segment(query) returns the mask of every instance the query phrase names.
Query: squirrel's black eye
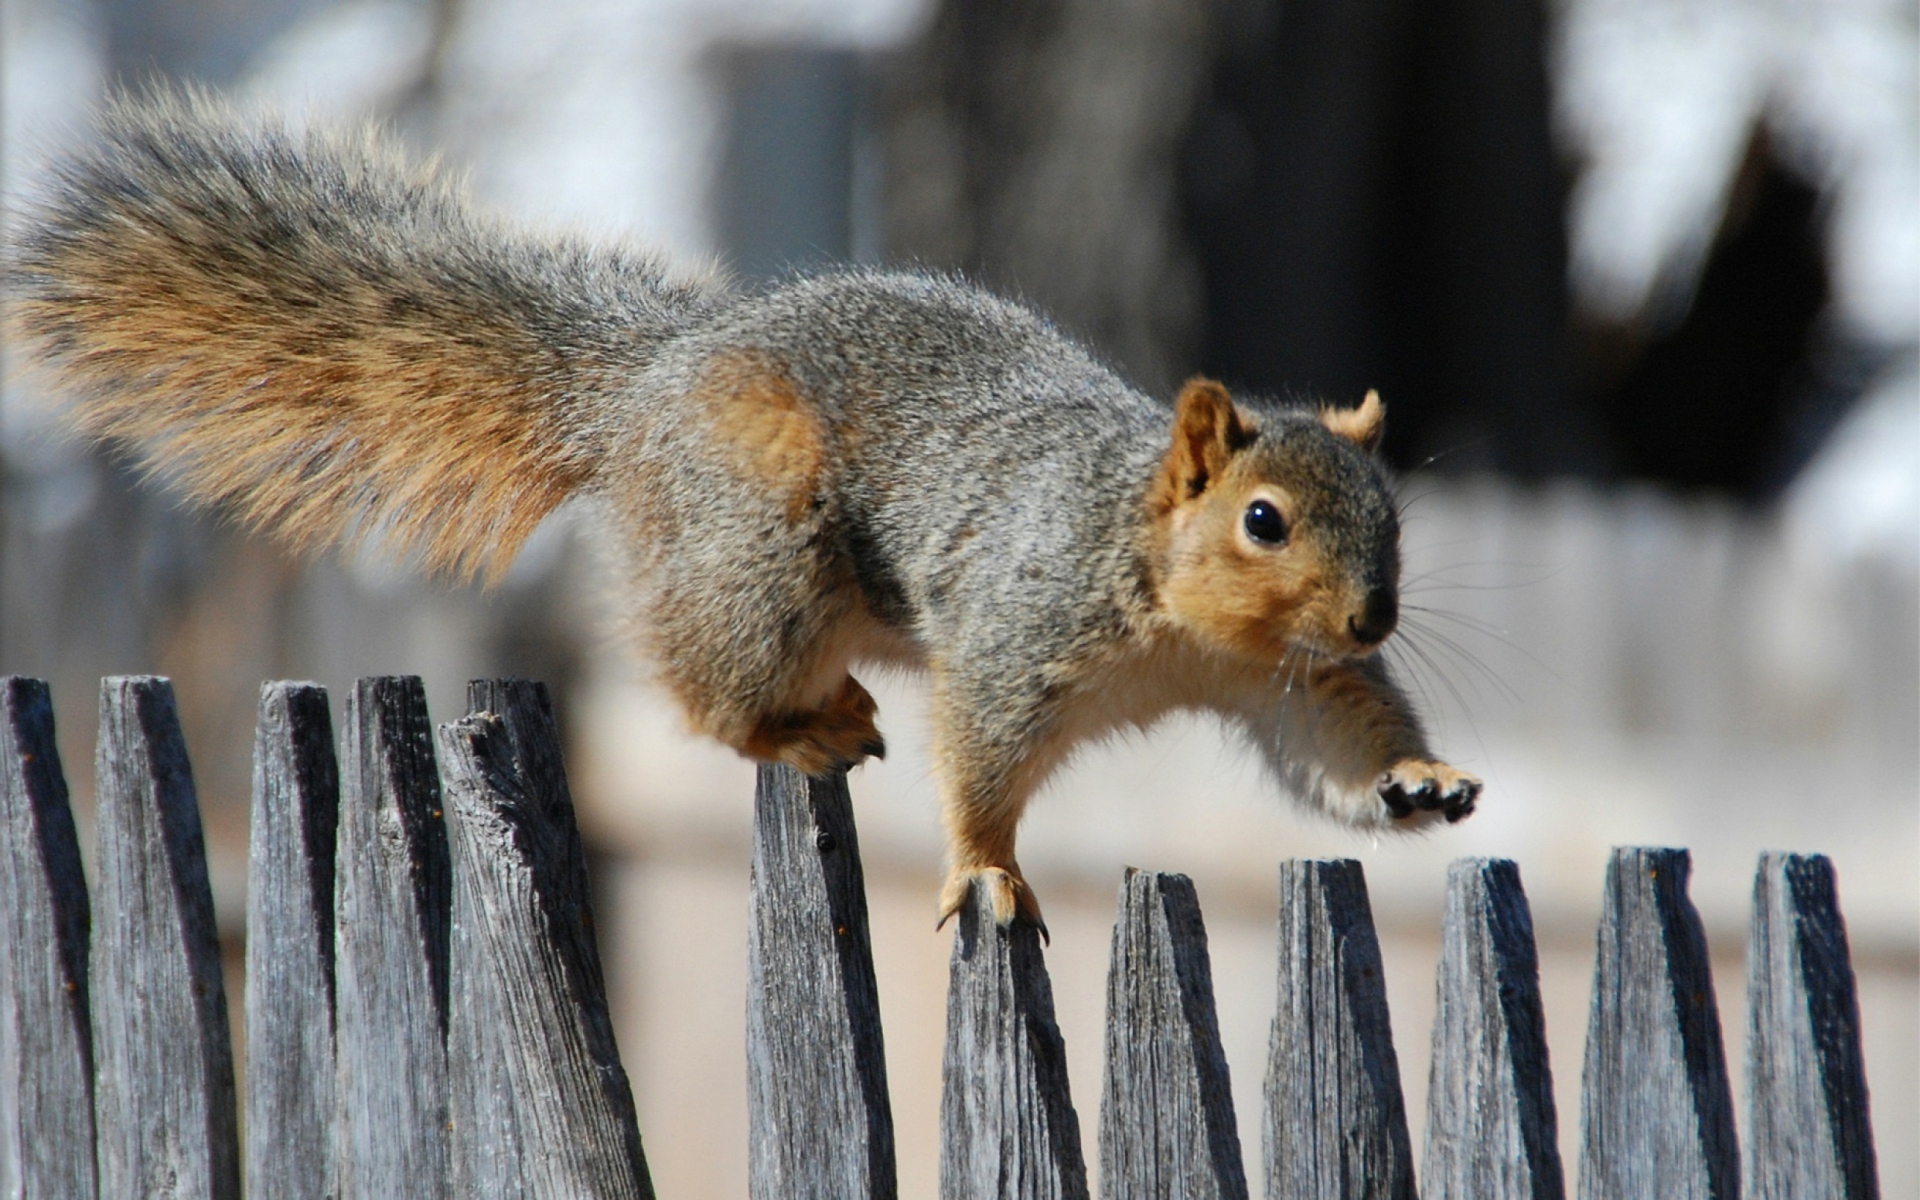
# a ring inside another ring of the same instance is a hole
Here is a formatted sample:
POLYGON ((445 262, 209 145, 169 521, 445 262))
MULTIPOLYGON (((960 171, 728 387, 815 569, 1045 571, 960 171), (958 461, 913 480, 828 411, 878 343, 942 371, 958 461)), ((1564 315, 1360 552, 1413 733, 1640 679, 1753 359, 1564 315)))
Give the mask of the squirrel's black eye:
POLYGON ((1269 501, 1262 499, 1251 503, 1245 511, 1244 527, 1248 535, 1257 542, 1276 546, 1284 544, 1287 538, 1286 525, 1278 509, 1269 501))

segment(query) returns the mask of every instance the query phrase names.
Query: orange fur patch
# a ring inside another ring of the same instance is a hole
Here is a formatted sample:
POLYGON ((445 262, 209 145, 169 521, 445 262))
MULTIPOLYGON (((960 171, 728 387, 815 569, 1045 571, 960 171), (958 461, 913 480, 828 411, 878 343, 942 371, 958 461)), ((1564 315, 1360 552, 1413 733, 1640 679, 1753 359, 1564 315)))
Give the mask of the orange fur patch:
POLYGON ((1263 485, 1235 464, 1206 493, 1152 523, 1153 552, 1157 560, 1156 597, 1160 608, 1210 643, 1263 663, 1277 663, 1304 644, 1330 650, 1350 642, 1344 628, 1346 590, 1310 535, 1293 524, 1292 503, 1276 485, 1263 485), (1258 496, 1274 500, 1286 515, 1295 534, 1284 548, 1256 547, 1240 532, 1245 507, 1258 496))
POLYGON ((733 449, 738 465, 785 501, 788 519, 797 521, 804 516, 814 500, 826 453, 827 429, 817 407, 801 395, 795 384, 764 356, 741 351, 718 360, 712 367, 695 400, 706 405, 713 414, 725 443, 733 449))
POLYGON ((1320 564, 1299 545, 1297 560, 1284 565, 1253 560, 1226 540, 1210 538, 1208 546, 1178 558, 1161 587, 1161 598, 1170 613, 1210 641, 1261 662, 1278 662, 1295 647, 1295 639, 1326 623, 1322 612, 1326 587, 1320 564))

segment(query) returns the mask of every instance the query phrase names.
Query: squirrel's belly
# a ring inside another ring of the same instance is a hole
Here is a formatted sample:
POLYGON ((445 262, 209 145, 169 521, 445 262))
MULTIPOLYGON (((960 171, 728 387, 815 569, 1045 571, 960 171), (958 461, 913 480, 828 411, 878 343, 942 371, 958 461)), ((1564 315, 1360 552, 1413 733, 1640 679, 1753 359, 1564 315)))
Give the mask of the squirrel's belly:
POLYGON ((879 620, 863 605, 857 605, 828 632, 803 689, 803 703, 819 703, 837 692, 854 666, 880 666, 900 670, 924 670, 929 662, 924 646, 907 631, 879 620))

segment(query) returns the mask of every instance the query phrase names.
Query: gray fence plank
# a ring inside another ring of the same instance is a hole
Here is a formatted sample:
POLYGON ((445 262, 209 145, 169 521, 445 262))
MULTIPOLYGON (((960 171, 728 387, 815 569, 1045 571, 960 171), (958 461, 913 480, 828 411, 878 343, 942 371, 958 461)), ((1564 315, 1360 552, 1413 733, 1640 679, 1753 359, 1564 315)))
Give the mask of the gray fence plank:
POLYGON ((1171 1195, 1203 1200, 1245 1200, 1248 1190, 1231 1097, 1229 1072, 1218 1029, 1206 935, 1195 890, 1187 876, 1127 870, 1121 886, 1107 982, 1105 1078, 1101 1103, 1100 1172, 1102 1200, 1154 1200, 1171 1195))
POLYGON ((1088 1191, 1077 1116, 1071 1104, 1063 1040, 1057 1026, 1037 928, 1022 921, 1004 929, 995 924, 990 899, 977 888, 958 915, 951 962, 943 1077, 940 1193, 944 1200, 1046 1200, 1087 1197, 1088 1191))
POLYGON ((1516 864, 1503 859, 1461 859, 1450 865, 1439 969, 1421 1186, 1425 1200, 1562 1200, 1565 1192, 1539 984, 1538 959, 1530 913, 1516 864))
POLYGON ((1264 1143, 1268 1200, 1413 1200, 1414 1172, 1396 1054, 1393 1047, 1380 955, 1361 865, 1353 860, 1291 860, 1280 864, 1278 996, 1265 1089, 1267 1107, 1264 1143))
POLYGON ((93 1067, 88 978, 90 912, 77 839, 55 737, 50 692, 44 681, 8 675, 0 680, 0 1195, 90 1198, 95 1195, 93 1067))
POLYGON ((245 1175, 249 1200, 297 1200, 335 1194, 332 1153, 335 1114, 334 1001, 334 895, 339 781, 326 691, 312 683, 276 682, 262 686, 256 735, 250 827, 245 1003, 247 1018, 245 1175))
POLYGON ((335 886, 337 1118, 335 1130, 335 1173, 343 1198, 437 1197, 449 1195, 448 1104, 445 1050, 450 892, 448 849, 423 686, 416 676, 360 679, 347 705, 335 886))
POLYGON ((748 991, 748 1074, 751 1195, 766 1200, 797 1196, 890 1198, 897 1195, 895 1147, 862 870, 846 777, 810 779, 788 766, 761 766, 756 787, 748 991))
POLYGON ((619 1063, 593 931, 585 860, 563 767, 558 736, 545 687, 520 681, 480 681, 469 690, 475 715, 439 727, 438 739, 445 780, 454 879, 448 1060, 454 1131, 452 1153, 454 1193, 461 1196, 653 1197, 627 1077, 619 1063))
POLYGON ((1739 1165, 1730 1092, 1707 944, 1699 918, 1686 892, 1691 862, 1686 850, 1626 847, 1613 850, 1607 874, 1582 1085, 1581 1200, 1707 1200, 1734 1200, 1739 1194, 1739 1165))
POLYGON ((1839 907, 1832 864, 1824 855, 1762 854, 1756 876, 1749 953, 1747 1076, 1749 1113, 1748 1196, 1753 1200, 1870 1200, 1880 1195, 1860 1034, 1858 1005, 1845 925, 1839 907))
POLYGON ((154 677, 110 677, 103 680, 97 757, 97 845, 90 972, 96 1066, 97 1162, 100 1193, 107 1196, 175 1195, 237 1200, 241 1188, 229 1022, 196 794, 169 681, 154 677))

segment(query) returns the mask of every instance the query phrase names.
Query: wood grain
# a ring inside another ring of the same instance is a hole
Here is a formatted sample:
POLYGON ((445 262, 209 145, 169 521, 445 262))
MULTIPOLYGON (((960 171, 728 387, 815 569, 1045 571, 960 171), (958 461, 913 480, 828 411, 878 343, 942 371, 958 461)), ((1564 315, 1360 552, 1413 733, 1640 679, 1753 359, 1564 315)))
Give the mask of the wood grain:
POLYGON ((196 794, 169 681, 133 675, 102 680, 97 755, 97 842, 90 972, 96 1073, 97 1161, 100 1194, 112 1197, 170 1195, 239 1200, 240 1166, 229 1022, 196 794))
POLYGON ((46 682, 9 675, 0 679, 0 1195, 90 1198, 95 1195, 93 1057, 89 996, 90 908, 68 793, 55 740, 54 715, 46 682))
POLYGON ((1686 850, 1626 847, 1614 849, 1607 872, 1582 1084, 1581 1200, 1734 1200, 1739 1194, 1738 1150, 1716 999, 1703 927, 1686 891, 1691 862, 1686 850))
POLYGON ((1854 975, 1832 862, 1823 855, 1762 854, 1756 875, 1749 952, 1747 1071, 1748 1102, 1747 1195, 1751 1200, 1874 1200, 1880 1193, 1854 975))
POLYGON ((1205 930, 1195 890, 1187 876, 1127 870, 1121 886, 1107 981, 1105 1070, 1100 1123, 1100 1179, 1102 1200, 1154 1200, 1171 1195, 1201 1200, 1245 1200, 1248 1190, 1232 1101, 1229 1072, 1219 1034, 1205 930))
POLYGON ((334 897, 339 782, 327 693, 315 683, 275 682, 262 686, 255 749, 249 850, 246 979, 246 1122, 245 1175, 249 1200, 294 1200, 336 1194, 332 1153, 335 1114, 334 897))
POLYGON ((652 1198, 630 1085, 617 1053, 594 936, 586 864, 546 687, 517 681, 478 681, 470 687, 471 716, 439 727, 453 865, 449 1063, 453 1118, 452 1172, 456 1196, 652 1198))
POLYGON ((1051 988, 1036 926, 1019 921, 1005 928, 996 925, 990 900, 977 886, 958 915, 951 961, 943 1076, 940 1193, 943 1200, 1082 1200, 1089 1195, 1077 1119, 1070 1097, 1063 1039, 1055 1021, 1051 988))
POLYGON ((1380 954, 1361 865, 1354 860, 1291 860, 1280 864, 1278 992, 1266 1081, 1265 1157, 1268 1200, 1414 1200, 1414 1172, 1396 1054, 1393 1047, 1380 954))
POLYGON ((1449 869, 1430 1068, 1427 1124, 1421 1182, 1425 1200, 1562 1200, 1565 1192, 1539 982, 1538 960, 1530 911, 1516 864, 1504 859, 1461 859, 1449 869))
POLYGON ((334 1172, 342 1198, 376 1200, 399 1196, 427 1199, 451 1195, 448 1151, 449 1115, 445 1048, 450 887, 448 848, 424 691, 418 677, 376 677, 359 680, 347 706, 335 884, 337 1117, 334 1172))
POLYGON ((787 766, 761 766, 756 787, 748 991, 748 1063, 750 1194, 760 1200, 807 1196, 891 1198, 897 1194, 894 1135, 858 841, 845 774, 814 780, 787 766))

